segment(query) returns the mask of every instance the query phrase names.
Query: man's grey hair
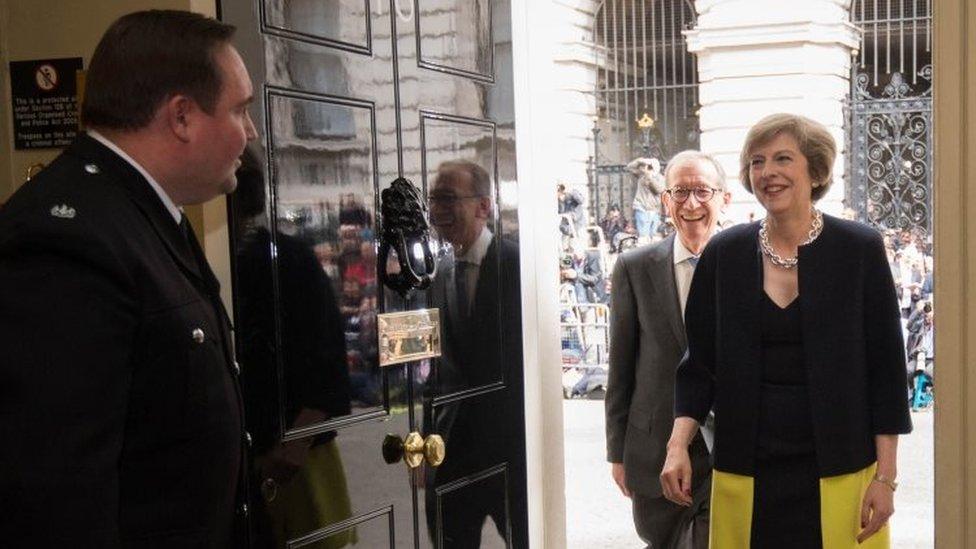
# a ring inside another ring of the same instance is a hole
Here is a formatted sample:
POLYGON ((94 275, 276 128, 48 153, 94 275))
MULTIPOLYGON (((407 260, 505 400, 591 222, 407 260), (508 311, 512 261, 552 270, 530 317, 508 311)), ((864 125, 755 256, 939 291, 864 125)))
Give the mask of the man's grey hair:
POLYGON ((704 161, 710 163, 714 168, 717 175, 716 187, 723 192, 728 192, 725 171, 721 164, 711 155, 698 150, 688 149, 680 152, 673 156, 668 162, 664 173, 666 185, 670 188, 670 180, 673 170, 679 166, 696 161, 704 161))

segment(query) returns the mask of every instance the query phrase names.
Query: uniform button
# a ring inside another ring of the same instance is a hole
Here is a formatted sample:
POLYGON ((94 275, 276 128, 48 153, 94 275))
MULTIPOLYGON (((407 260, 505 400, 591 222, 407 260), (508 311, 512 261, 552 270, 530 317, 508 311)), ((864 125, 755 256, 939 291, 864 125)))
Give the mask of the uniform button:
POLYGON ((85 165, 84 168, 86 172, 93 175, 101 173, 100 172, 100 167, 95 164, 90 163, 85 165))
POLYGON ((245 431, 244 436, 244 441, 249 449, 252 445, 252 437, 250 433, 245 431))
POLYGON ((205 334, 203 330, 199 328, 195 328, 191 333, 192 338, 196 343, 201 344, 205 341, 205 334))
POLYGON ((243 517, 247 517, 249 510, 247 504, 241 504, 238 509, 238 514, 243 517))

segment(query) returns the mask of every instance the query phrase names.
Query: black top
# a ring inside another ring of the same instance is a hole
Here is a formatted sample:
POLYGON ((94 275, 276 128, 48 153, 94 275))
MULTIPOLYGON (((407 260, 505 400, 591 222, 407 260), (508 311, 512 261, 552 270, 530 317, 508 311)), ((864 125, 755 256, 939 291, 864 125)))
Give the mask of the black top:
POLYGON ((757 443, 757 456, 761 458, 809 454, 814 451, 812 421, 810 415, 809 390, 803 356, 802 333, 798 298, 784 308, 778 305, 763 291, 761 315, 762 360, 762 380, 760 396, 759 427, 757 443))
MULTIPOLYGON (((821 477, 857 472, 876 460, 874 434, 902 434, 912 430, 905 392, 906 370, 900 313, 881 235, 871 227, 825 215, 823 232, 813 243, 799 248, 798 298, 804 362, 807 369, 814 441, 821 477)), ((713 453, 716 470, 751 476, 754 471, 762 375, 762 348, 760 318, 762 299, 762 258, 758 243, 759 222, 731 227, 714 236, 702 254, 694 274, 685 316, 689 349, 676 374, 675 416, 687 416, 702 421, 713 408, 717 419, 713 453)))

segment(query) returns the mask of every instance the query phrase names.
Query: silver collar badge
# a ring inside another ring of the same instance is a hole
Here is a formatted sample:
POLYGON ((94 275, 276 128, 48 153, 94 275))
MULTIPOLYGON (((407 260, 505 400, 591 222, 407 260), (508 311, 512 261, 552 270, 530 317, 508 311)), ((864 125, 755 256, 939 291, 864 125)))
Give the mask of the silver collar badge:
POLYGON ((59 205, 61 206, 56 205, 51 208, 50 213, 53 217, 61 218, 66 219, 73 219, 76 215, 76 210, 72 207, 65 204, 59 205))

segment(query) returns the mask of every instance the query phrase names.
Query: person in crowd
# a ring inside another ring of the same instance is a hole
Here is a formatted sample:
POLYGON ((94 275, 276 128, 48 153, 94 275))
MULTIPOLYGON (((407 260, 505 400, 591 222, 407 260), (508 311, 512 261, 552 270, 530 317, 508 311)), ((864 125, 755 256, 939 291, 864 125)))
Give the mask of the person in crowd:
POLYGON ((115 20, 102 37, 90 61, 81 118, 88 129, 28 185, 20 188, 0 212, 0 347, 5 351, 0 366, 0 501, 5 502, 0 538, 9 547, 242 547, 234 522, 243 518, 244 436, 238 380, 227 315, 221 302, 219 285, 181 208, 234 191, 240 154, 257 133, 247 110, 254 94, 244 63, 231 43, 234 27, 191 12, 154 10, 133 13, 115 20))
MULTIPOLYGON (((521 391, 519 376, 513 374, 517 366, 511 358, 521 346, 521 324, 508 317, 519 308, 519 262, 517 245, 492 232, 489 226, 495 210, 490 174, 480 165, 466 160, 451 160, 439 165, 428 194, 431 223, 438 236, 450 245, 450 251, 442 257, 429 292, 432 304, 439 309, 442 326, 442 354, 436 363, 432 388, 438 396, 482 388, 504 380, 515 394, 521 391)), ((509 539, 504 499, 498 497, 491 483, 478 483, 465 489, 465 504, 439 513, 438 489, 505 462, 511 467, 519 467, 517 457, 512 455, 512 441, 525 435, 519 406, 497 406, 497 400, 459 399, 432 408, 425 418, 424 432, 440 434, 451 451, 440 467, 426 469, 426 518, 430 534, 440 532, 445 547, 481 547, 484 536, 494 536, 484 544, 504 543, 509 539), (495 524, 494 532, 485 526, 489 516, 495 524)))
POLYGON ((625 222, 623 217, 617 204, 611 204, 606 215, 600 223, 600 226, 603 232, 605 240, 610 243, 615 242, 615 236, 625 230, 625 222))
POLYGON ((606 303, 608 299, 606 279, 603 264, 603 252, 600 246, 600 239, 596 230, 588 230, 588 246, 584 252, 581 263, 581 269, 577 272, 577 276, 588 303, 606 303))
POLYGON ((924 276, 921 289, 921 294, 922 300, 930 301, 934 292, 934 258, 930 255, 926 255, 923 262, 924 268, 924 276))
POLYGON ((675 391, 675 420, 660 481, 666 498, 682 505, 692 505, 694 475, 689 450, 700 422, 713 410, 716 417, 711 522, 712 547, 871 548, 890 546, 887 522, 894 510, 898 435, 912 430, 906 397, 906 368, 898 305, 880 234, 874 228, 822 214, 814 205, 829 189, 836 146, 828 130, 817 122, 794 114, 775 114, 762 119, 749 130, 740 159, 740 180, 766 210, 764 221, 723 230, 704 250, 694 276, 685 316, 689 351, 678 368, 675 391))
POLYGON ((664 499, 657 477, 664 462, 673 416, 675 369, 686 349, 683 315, 693 274, 700 254, 716 230, 719 218, 730 201, 723 169, 711 156, 697 151, 683 151, 671 159, 666 172, 667 189, 663 196, 664 204, 675 225, 676 233, 656 244, 631 250, 618 257, 611 280, 612 295, 609 382, 605 401, 607 453, 613 479, 624 495, 631 498, 636 529, 641 538, 653 548, 674 547, 681 536, 689 533, 693 539, 692 547, 708 547, 707 514, 710 465, 706 442, 700 433, 689 439, 689 454, 695 473, 692 509, 664 499))
POLYGON ((628 220, 624 220, 622 229, 615 234, 612 238, 608 240, 610 244, 610 251, 615 255, 634 247, 637 245, 637 240, 636 229, 632 221, 628 220))
POLYGON ((557 193, 558 213, 569 217, 571 223, 570 229, 572 233, 568 236, 578 237, 586 224, 586 213, 584 207, 584 198, 578 189, 567 189, 565 185, 561 183, 557 185, 557 193))
POLYGON ((908 336, 906 340, 906 353, 910 361, 912 361, 921 344, 925 330, 929 326, 925 321, 932 313, 932 306, 931 302, 925 301, 919 301, 906 321, 906 329, 908 336))
POLYGON ((627 164, 627 169, 638 178, 633 205, 635 223, 639 240, 643 243, 648 243, 656 233, 661 223, 660 210, 661 203, 659 198, 665 187, 665 179, 661 174, 660 160, 654 158, 638 158, 627 164))

